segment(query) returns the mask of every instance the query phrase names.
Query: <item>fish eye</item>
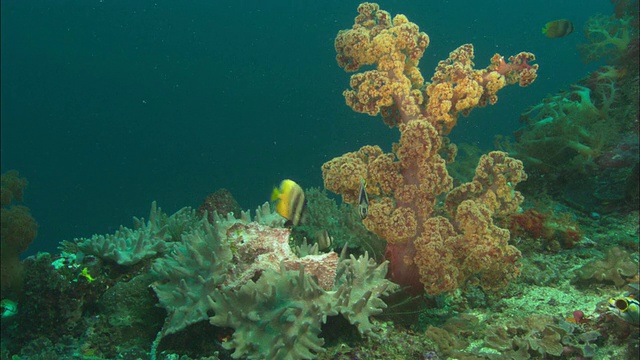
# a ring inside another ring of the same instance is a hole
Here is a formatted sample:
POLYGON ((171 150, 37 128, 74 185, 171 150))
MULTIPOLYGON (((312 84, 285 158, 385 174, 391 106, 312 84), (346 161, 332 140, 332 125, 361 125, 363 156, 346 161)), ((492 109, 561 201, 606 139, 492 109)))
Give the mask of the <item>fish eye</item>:
POLYGON ((615 306, 621 311, 626 311, 628 307, 628 302, 625 300, 627 299, 617 299, 615 302, 615 306))

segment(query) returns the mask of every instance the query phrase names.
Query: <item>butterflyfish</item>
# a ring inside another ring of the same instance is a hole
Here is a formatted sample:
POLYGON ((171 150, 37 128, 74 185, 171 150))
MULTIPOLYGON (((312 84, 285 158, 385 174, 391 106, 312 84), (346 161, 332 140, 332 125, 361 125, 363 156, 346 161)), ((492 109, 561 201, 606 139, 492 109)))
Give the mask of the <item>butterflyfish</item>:
POLYGON ((572 22, 566 19, 561 19, 546 23, 544 28, 542 29, 542 33, 549 38, 557 38, 566 36, 572 33, 574 29, 574 26, 572 22))
POLYGON ((277 201, 276 206, 276 212, 285 218, 291 225, 296 226, 302 222, 306 207, 306 202, 304 192, 300 186, 294 181, 289 179, 285 179, 281 183, 279 187, 275 187, 272 192, 271 201, 277 201))
POLYGON ((368 213, 369 201, 368 196, 366 190, 366 183, 365 179, 361 177, 360 181, 360 185, 358 199, 358 212, 361 218, 361 219, 365 219, 367 217, 368 213))
POLYGON ((314 236, 315 239, 319 250, 324 250, 330 247, 333 243, 333 237, 331 237, 327 230, 321 230, 317 232, 316 232, 314 236))

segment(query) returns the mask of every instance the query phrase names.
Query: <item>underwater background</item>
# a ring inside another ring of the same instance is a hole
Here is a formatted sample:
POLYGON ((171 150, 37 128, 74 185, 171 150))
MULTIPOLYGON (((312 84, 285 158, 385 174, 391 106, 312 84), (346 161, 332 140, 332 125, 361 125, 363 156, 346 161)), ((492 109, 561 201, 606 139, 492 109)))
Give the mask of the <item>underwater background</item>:
POLYGON ((0 350, 0 360, 85 359, 89 360, 368 359, 418 360, 637 359, 640 355, 640 232, 640 57, 638 0, 540 1, 387 1, 379 4, 350 1, 233 1, 6 1, 1 2, 0 350))
MULTIPOLYGON (((197 206, 208 193, 227 187, 245 210, 267 201, 272 187, 284 178, 294 179, 304 187, 322 186, 321 165, 332 158, 366 144, 381 144, 388 151, 399 135, 377 119, 354 112, 345 105, 341 92, 348 87, 349 75, 335 65, 334 39, 337 31, 351 25, 358 1, 235 1, 222 4, 208 1, 183 2, 161 1, 2 1, 1 56, 2 172, 15 168, 28 179, 27 202, 39 224, 38 235, 26 254, 53 250, 60 240, 108 232, 129 221, 131 214, 145 214, 153 199, 170 213, 186 205, 197 206)), ((548 39, 539 30, 550 20, 568 17, 580 30, 590 15, 611 12, 611 4, 606 0, 546 1, 535 2, 473 1, 387 1, 380 5, 392 14, 404 13, 432 38, 419 67, 430 75, 437 64, 458 46, 468 42, 475 44, 477 66, 485 67, 493 53, 510 54, 525 50, 534 53, 541 68, 537 81, 526 89, 507 87, 500 102, 462 119, 451 135, 452 141, 472 143, 490 151, 495 133, 509 135, 519 127, 519 114, 548 94, 567 87, 598 66, 582 64, 575 45, 584 40, 579 30, 566 38, 548 39)))

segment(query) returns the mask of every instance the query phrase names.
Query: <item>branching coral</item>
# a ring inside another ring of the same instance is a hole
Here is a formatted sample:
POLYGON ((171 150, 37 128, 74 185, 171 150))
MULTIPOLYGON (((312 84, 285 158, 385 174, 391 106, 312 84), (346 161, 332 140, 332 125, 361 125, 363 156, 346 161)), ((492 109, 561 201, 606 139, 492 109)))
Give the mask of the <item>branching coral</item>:
POLYGON ((326 292, 301 267, 299 271, 287 270, 283 267, 278 271, 265 271, 256 282, 250 281, 237 291, 227 291, 223 288, 215 291, 209 297, 210 306, 216 314, 209 320, 212 324, 223 327, 233 327, 235 331, 231 339, 222 345, 228 349, 234 349, 233 358, 247 357, 253 359, 259 358, 274 359, 312 359, 321 351, 324 340, 319 337, 321 324, 325 323, 328 316, 342 314, 365 335, 372 335, 373 326, 368 317, 380 314, 386 305, 379 297, 397 291, 397 285, 385 280, 386 264, 378 265, 366 256, 356 259, 352 256, 350 260, 343 261, 340 266, 341 270, 337 278, 335 290, 326 292))
POLYGON ((601 152, 606 143, 616 134, 616 130, 607 119, 607 114, 602 112, 594 103, 593 92, 589 88, 574 84, 571 91, 548 97, 521 115, 521 121, 526 124, 517 134, 517 142, 510 151, 510 155, 522 160, 528 168, 534 168, 541 172, 563 171, 584 173, 584 166, 594 160, 601 152), (577 164, 576 167, 568 168, 572 164, 577 164))
POLYGON ((374 326, 370 319, 373 316, 380 315, 387 306, 381 298, 397 291, 399 286, 385 279, 388 263, 377 264, 365 254, 356 259, 353 255, 339 263, 335 289, 331 294, 338 312, 344 316, 351 324, 357 326, 359 332, 363 335, 373 335, 374 326))
POLYGON ((448 59, 440 62, 429 84, 424 84, 424 79, 418 68, 418 63, 429 44, 429 37, 400 13, 391 20, 391 15, 374 3, 363 3, 358 8, 359 14, 352 29, 339 31, 335 41, 338 64, 349 72, 357 71, 362 65, 375 65, 377 69, 355 74, 351 77, 351 89, 344 92, 346 103, 355 111, 375 115, 381 112, 385 123, 392 127, 419 116, 428 120, 440 131, 447 133, 453 128, 459 114, 467 115, 475 107, 493 104, 497 101, 496 92, 507 84, 519 83, 523 87, 535 81, 537 66, 528 63, 536 58, 531 53, 521 53, 508 59, 496 54, 491 60, 491 65, 485 69, 477 70, 473 68, 474 51, 472 44, 466 44, 451 52, 448 59))
POLYGON ((617 18, 613 16, 609 17, 602 15, 597 15, 590 18, 586 24, 584 30, 584 34, 587 40, 587 44, 582 44, 579 49, 585 62, 591 62, 606 59, 616 59, 625 53, 628 47, 633 41, 637 41, 637 30, 632 25, 633 17, 628 15, 617 18))
POLYGON ((453 184, 439 151, 444 149, 442 136, 453 128, 459 115, 467 115, 473 108, 495 103, 497 91, 508 84, 530 85, 535 79, 538 66, 529 64, 534 58, 533 54, 523 52, 506 60, 497 53, 487 68, 479 70, 473 68, 473 46, 467 43, 450 53, 449 58, 439 63, 431 83, 425 84, 417 66, 429 42, 429 37, 403 15, 393 17, 376 4, 364 3, 359 6, 353 29, 339 31, 335 42, 338 64, 349 72, 358 70, 362 65, 374 65, 377 69, 352 75, 351 89, 344 92, 346 102, 353 110, 373 115, 380 113, 387 124, 400 130, 400 142, 393 145, 393 153, 383 153, 378 146, 366 146, 325 163, 322 168, 325 188, 343 196, 345 202, 355 204, 361 179, 366 181, 370 200, 368 216, 363 221, 366 227, 387 241, 386 257, 390 260, 391 279, 416 289, 425 288, 431 295, 454 289, 472 274, 488 280, 493 275, 493 284, 485 283, 490 289, 519 274, 515 262, 519 256, 517 250, 507 246, 508 232, 493 225, 491 217, 516 210, 522 199, 512 187, 525 178, 521 164, 502 153, 496 153, 484 158, 477 171, 486 172, 485 166, 496 166, 490 173, 458 192, 460 200, 448 206, 451 218, 434 217, 438 196, 451 191, 453 184), (464 247, 454 248, 446 242, 465 243, 464 247), (457 208, 463 204, 465 211, 459 212, 457 208), (472 261, 461 261, 468 256, 472 261))

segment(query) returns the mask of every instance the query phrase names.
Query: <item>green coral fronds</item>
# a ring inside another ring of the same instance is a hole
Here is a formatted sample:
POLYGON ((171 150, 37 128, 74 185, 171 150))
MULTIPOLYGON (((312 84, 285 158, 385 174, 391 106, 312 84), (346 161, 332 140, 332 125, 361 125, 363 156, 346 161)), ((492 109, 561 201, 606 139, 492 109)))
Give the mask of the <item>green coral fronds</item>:
POLYGON ((229 247, 223 244, 216 228, 207 222, 206 218, 200 221, 199 226, 191 233, 182 236, 182 242, 176 245, 171 255, 155 260, 151 272, 161 279, 152 285, 158 297, 161 306, 168 310, 169 314, 163 331, 165 335, 177 332, 194 323, 207 319, 209 307, 206 295, 211 293, 225 281, 228 272, 232 254, 229 247))
POLYGON ((389 295, 399 290, 400 286, 384 278, 387 272, 388 262, 386 261, 379 265, 366 254, 357 259, 351 254, 350 259, 343 261, 339 264, 338 274, 336 278, 336 284, 337 290, 334 296, 336 299, 338 311, 352 324, 357 326, 360 333, 364 335, 373 335, 373 325, 369 318, 382 313, 387 306, 380 297, 389 295))
POLYGON ((319 337, 321 324, 326 322, 327 316, 336 315, 337 311, 332 307, 332 299, 302 268, 298 271, 286 271, 282 267, 280 271, 265 271, 257 282, 249 281, 237 291, 216 290, 208 297, 210 306, 214 309, 216 315, 210 318, 211 324, 222 327, 233 327, 235 331, 231 339, 222 345, 227 349, 235 349, 232 358, 265 359, 313 359, 323 348, 324 340, 319 337))

